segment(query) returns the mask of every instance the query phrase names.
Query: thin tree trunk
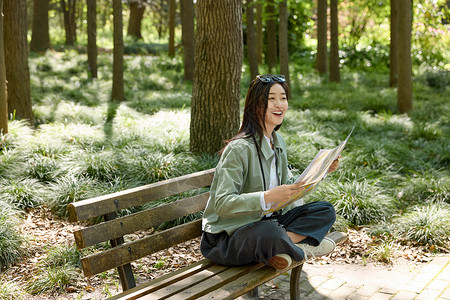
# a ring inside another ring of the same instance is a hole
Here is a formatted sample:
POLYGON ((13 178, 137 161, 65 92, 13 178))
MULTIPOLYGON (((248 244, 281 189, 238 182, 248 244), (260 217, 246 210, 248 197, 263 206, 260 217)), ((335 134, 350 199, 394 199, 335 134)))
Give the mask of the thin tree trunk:
POLYGON ((390 3, 391 14, 390 19, 390 72, 389 87, 397 87, 398 71, 398 14, 398 0, 391 0, 390 3))
POLYGON ((317 23, 317 47, 316 68, 321 75, 327 72, 327 0, 318 0, 317 23))
POLYGON ((330 82, 341 82, 340 76, 339 61, 340 61, 339 54, 339 45, 338 34, 339 36, 338 27, 338 4, 339 0, 330 0, 330 35, 331 33, 330 42, 330 69, 329 78, 330 82))
POLYGON ((399 111, 403 113, 411 111, 413 107, 412 100, 412 74, 411 51, 411 1, 398 1, 398 11, 403 13, 398 13, 398 97, 397 99, 399 111))
POLYGON ((33 125, 33 119, 31 98, 30 91, 30 79, 28 63, 27 23, 27 4, 26 0, 6 0, 3 7, 4 21, 4 48, 5 60, 8 98, 8 109, 9 113, 14 115, 16 119, 24 119, 29 120, 33 125))
POLYGON ((247 13, 247 45, 248 59, 250 71, 250 76, 251 80, 258 75, 258 66, 256 50, 255 28, 254 21, 254 4, 253 0, 247 0, 247 5, 246 9, 247 13))
POLYGON ((32 32, 32 36, 30 44, 30 51, 37 52, 43 52, 50 48, 49 25, 48 11, 49 11, 49 0, 33 0, 33 11, 32 32))
POLYGON ((8 110, 7 99, 6 84, 5 61, 4 50, 3 27, 3 0, 0 0, 0 134, 8 134, 8 110))
POLYGON ((96 0, 87 0, 87 27, 88 43, 87 48, 88 64, 88 68, 89 73, 92 78, 97 78, 97 55, 96 32, 97 25, 96 18, 96 0))
POLYGON ((65 0, 61 0, 60 2, 62 10, 63 10, 64 22, 66 41, 66 45, 71 46, 75 45, 76 39, 76 21, 75 17, 76 5, 76 0, 68 0, 68 1, 67 5, 65 0))
POLYGON ((124 67, 123 56, 124 52, 123 33, 122 8, 122 4, 121 0, 113 0, 114 34, 113 65, 113 76, 112 91, 112 95, 111 100, 119 102, 125 100, 124 91, 124 82, 123 75, 124 67))
POLYGON ((193 80, 194 67, 195 45, 195 27, 194 23, 195 11, 193 0, 181 0, 182 7, 181 11, 182 15, 182 42, 184 50, 184 79, 189 81, 193 80))
POLYGON ((168 55, 171 57, 175 57, 175 25, 176 5, 176 1, 174 0, 170 0, 169 11, 169 51, 168 55))
POLYGON ((266 23, 267 31, 267 60, 268 70, 271 74, 277 63, 277 49, 276 28, 276 24, 275 20, 276 18, 275 11, 274 0, 269 0, 267 6, 267 11, 268 18, 266 23))
POLYGON ((258 1, 256 4, 256 47, 257 63, 261 65, 263 61, 262 56, 263 58, 263 16, 262 18, 263 8, 262 4, 258 1))
POLYGON ((190 149, 195 153, 207 153, 214 154, 224 146, 223 141, 230 138, 236 134, 239 128, 240 79, 243 58, 242 13, 242 0, 197 0, 197 19, 195 65, 191 110, 190 143, 190 149))
POLYGON ((287 83, 289 84, 289 61, 288 38, 288 15, 287 0, 283 0, 279 6, 280 11, 279 16, 279 46, 280 68, 280 73, 285 75, 287 83))
POLYGON ((142 35, 141 30, 142 21, 145 10, 145 6, 142 1, 143 0, 137 0, 135 1, 131 1, 129 4, 130 9, 130 13, 127 33, 128 35, 133 37, 137 39, 142 39, 142 35))

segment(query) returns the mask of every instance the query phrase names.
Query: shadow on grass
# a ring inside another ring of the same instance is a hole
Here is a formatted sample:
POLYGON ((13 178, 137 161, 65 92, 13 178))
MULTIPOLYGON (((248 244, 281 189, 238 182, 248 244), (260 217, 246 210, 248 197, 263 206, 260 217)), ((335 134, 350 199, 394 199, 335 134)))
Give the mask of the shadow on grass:
POLYGON ((106 140, 111 140, 113 135, 113 121, 116 115, 118 107, 120 106, 120 102, 114 101, 109 101, 108 103, 107 116, 106 120, 103 126, 106 140))

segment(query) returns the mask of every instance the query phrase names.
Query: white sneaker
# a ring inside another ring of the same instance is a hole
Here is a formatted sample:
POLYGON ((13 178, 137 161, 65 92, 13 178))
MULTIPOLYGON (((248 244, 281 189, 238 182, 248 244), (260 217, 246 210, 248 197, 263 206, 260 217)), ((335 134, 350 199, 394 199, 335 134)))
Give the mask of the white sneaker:
POLYGON ((284 269, 290 266, 292 262, 292 260, 290 256, 286 254, 278 254, 269 259, 268 263, 266 264, 269 266, 279 270, 284 269))
POLYGON ((304 251, 305 255, 305 260, 307 260, 308 255, 313 257, 326 255, 332 252, 335 248, 335 243, 332 239, 325 237, 324 238, 318 246, 312 246, 307 244, 303 244, 301 243, 295 244, 299 247, 304 251))

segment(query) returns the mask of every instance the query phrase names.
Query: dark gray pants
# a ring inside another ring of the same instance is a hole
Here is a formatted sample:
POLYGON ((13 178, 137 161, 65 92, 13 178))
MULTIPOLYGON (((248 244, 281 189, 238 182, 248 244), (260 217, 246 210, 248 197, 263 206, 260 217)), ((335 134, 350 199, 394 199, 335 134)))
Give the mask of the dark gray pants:
POLYGON ((303 250, 295 245, 286 233, 288 231, 301 235, 307 236, 307 238, 301 242, 316 246, 321 242, 335 221, 336 217, 334 208, 329 202, 317 201, 293 208, 285 214, 269 218, 264 218, 257 222, 251 223, 240 228, 230 235, 225 232, 214 234, 204 232, 202 236, 201 245, 201 252, 207 258, 220 264, 232 266, 246 265, 251 263, 260 262, 266 264, 270 258, 278 254, 287 254, 291 256, 293 260, 300 261, 304 259, 304 255, 303 250))

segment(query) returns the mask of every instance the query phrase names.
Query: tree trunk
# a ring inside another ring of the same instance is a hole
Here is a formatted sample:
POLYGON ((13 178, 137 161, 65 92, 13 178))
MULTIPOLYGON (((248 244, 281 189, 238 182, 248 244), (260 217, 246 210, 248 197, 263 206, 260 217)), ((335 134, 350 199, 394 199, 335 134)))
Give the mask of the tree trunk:
POLYGON ((256 4, 256 48, 257 62, 258 64, 262 64, 263 60, 262 61, 263 53, 263 16, 262 18, 263 8, 262 4, 258 1, 256 4))
POLYGON ((7 99, 6 85, 5 60, 4 51, 3 28, 3 0, 0 0, 0 135, 3 134, 3 135, 8 133, 8 110, 7 99))
POLYGON ((189 81, 193 80, 194 67, 195 45, 195 28, 194 24, 195 10, 193 0, 181 0, 180 4, 182 5, 181 13, 182 15, 182 41, 184 52, 184 79, 189 81))
POLYGON ((389 87, 397 87, 398 71, 398 14, 398 0, 391 0, 390 3, 391 14, 390 19, 390 72, 389 87))
POLYGON ((67 5, 65 0, 61 0, 60 2, 63 13, 64 18, 64 22, 66 41, 66 45, 68 46, 72 46, 75 44, 76 40, 76 20, 75 16, 76 8, 76 0, 68 0, 67 5))
POLYGON ((30 79, 28 63, 27 23, 27 6, 26 0, 6 0, 3 7, 4 21, 4 50, 5 58, 6 74, 8 97, 8 111, 15 116, 16 119, 26 119, 33 123, 32 106, 30 92, 30 79))
POLYGON ((398 13, 398 97, 397 99, 399 111, 403 113, 411 111, 413 107, 412 100, 412 74, 411 51, 411 1, 398 1, 398 11, 403 13, 398 13))
POLYGON ((97 78, 97 55, 96 32, 96 0, 87 0, 87 28, 88 42, 87 46, 88 66, 88 72, 92 78, 97 78))
POLYGON ((274 0, 269 0, 267 6, 267 11, 268 18, 266 23, 267 31, 267 60, 268 70, 271 74, 273 70, 277 63, 277 50, 276 27, 276 16, 275 11, 274 0))
POLYGON ((122 8, 122 4, 121 0, 113 0, 113 20, 114 28, 113 32, 114 38, 113 61, 113 76, 112 91, 112 95, 111 100, 119 102, 125 100, 124 91, 124 82, 123 77, 124 67, 123 56, 124 52, 123 33, 122 8))
POLYGON ((289 86, 289 61, 288 38, 288 15, 287 0, 283 0, 279 6, 280 11, 279 14, 279 51, 280 69, 280 73, 285 75, 286 81, 289 86))
POLYGON ((339 54, 339 45, 338 34, 339 36, 338 27, 338 4, 339 0, 330 0, 330 36, 331 34, 330 41, 330 69, 329 78, 330 82, 341 82, 340 76, 339 61, 340 61, 339 54))
POLYGON ((327 0, 318 0, 317 23, 317 47, 316 68, 321 75, 327 72, 327 0))
POLYGON ((142 39, 142 35, 141 30, 142 21, 145 10, 145 6, 142 0, 136 0, 134 1, 130 1, 129 5, 130 9, 130 12, 128 28, 127 32, 128 36, 134 37, 136 39, 142 39))
POLYGON ((176 8, 176 4, 175 0, 170 0, 169 11, 169 53, 168 53, 170 57, 174 57, 175 55, 175 22, 176 8))
POLYGON ((248 59, 250 71, 250 81, 258 75, 258 66, 256 50, 255 26, 254 23, 254 4, 253 0, 247 0, 247 5, 246 9, 247 13, 247 45, 248 59))
POLYGON ((33 0, 33 8, 32 31, 32 36, 30 44, 30 51, 37 52, 44 52, 50 48, 49 25, 48 11, 49 11, 49 0, 33 0))
POLYGON ((242 0, 197 0, 197 24, 194 79, 191 108, 190 143, 190 150, 195 153, 207 153, 214 154, 224 146, 223 141, 230 138, 236 134, 239 128, 240 79, 243 58, 242 13, 242 0))

